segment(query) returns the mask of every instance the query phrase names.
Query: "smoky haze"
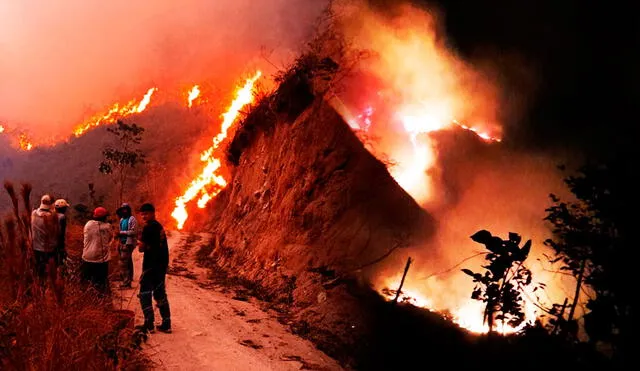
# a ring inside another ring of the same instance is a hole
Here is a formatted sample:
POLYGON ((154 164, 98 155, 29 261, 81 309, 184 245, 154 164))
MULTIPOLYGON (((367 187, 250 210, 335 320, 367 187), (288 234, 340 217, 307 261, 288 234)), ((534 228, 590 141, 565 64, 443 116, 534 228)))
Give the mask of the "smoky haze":
POLYGON ((206 79, 235 81, 245 68, 285 64, 308 37, 313 28, 314 21, 325 6, 326 1, 294 0, 249 0, 223 1, 192 0, 174 1, 167 0, 91 2, 79 0, 62 0, 53 2, 42 0, 0 1, 0 121, 30 132, 34 138, 68 134, 79 121, 116 101, 140 98, 150 86, 173 88, 199 83, 206 79))

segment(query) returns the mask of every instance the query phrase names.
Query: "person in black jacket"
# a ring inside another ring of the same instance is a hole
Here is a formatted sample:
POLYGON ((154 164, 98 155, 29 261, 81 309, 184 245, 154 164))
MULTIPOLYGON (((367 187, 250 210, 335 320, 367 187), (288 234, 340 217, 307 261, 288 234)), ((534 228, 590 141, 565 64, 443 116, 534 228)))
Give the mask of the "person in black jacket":
POLYGON ((139 209, 143 226, 141 235, 137 243, 139 251, 144 254, 143 259, 142 271, 140 279, 140 290, 139 297, 144 317, 144 324, 136 327, 144 331, 153 332, 154 327, 163 332, 171 333, 171 323, 170 308, 166 292, 165 278, 169 262, 169 252, 166 234, 164 228, 156 219, 154 205, 145 202, 139 209), (154 323, 154 312, 152 304, 152 297, 155 301, 163 321, 157 327, 154 323))

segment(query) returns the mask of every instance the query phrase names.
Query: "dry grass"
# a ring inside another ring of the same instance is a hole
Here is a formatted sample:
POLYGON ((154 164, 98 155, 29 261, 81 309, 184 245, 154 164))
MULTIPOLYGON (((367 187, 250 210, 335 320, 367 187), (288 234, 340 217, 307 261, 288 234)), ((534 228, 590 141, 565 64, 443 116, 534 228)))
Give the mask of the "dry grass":
POLYGON ((49 265, 46 282, 39 282, 34 273, 30 247, 29 232, 30 219, 29 208, 30 187, 23 184, 21 201, 24 206, 20 211, 18 196, 10 183, 4 183, 13 205, 13 213, 5 218, 0 228, 0 284, 3 288, 0 292, 0 369, 5 370, 120 370, 143 369, 148 364, 138 350, 142 339, 133 331, 132 318, 127 318, 114 309, 110 298, 102 298, 92 289, 88 288, 77 278, 75 270, 64 271, 49 265))

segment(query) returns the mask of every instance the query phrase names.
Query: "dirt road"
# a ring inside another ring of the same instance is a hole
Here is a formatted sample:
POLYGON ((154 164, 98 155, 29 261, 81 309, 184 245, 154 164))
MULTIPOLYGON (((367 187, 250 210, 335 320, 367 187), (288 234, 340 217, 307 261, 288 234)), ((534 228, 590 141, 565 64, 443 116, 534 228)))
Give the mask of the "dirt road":
MULTIPOLYGON (((206 240, 206 235, 190 236, 172 231, 169 241, 171 261, 170 273, 167 277, 167 291, 172 313, 173 334, 155 333, 150 336, 143 349, 156 364, 156 369, 165 370, 308 370, 343 370, 336 362, 314 347, 312 343, 294 335, 268 313, 260 309, 253 299, 246 301, 233 299, 234 294, 210 288, 205 269, 197 267, 195 263, 195 253, 206 240)), ((137 277, 140 271, 142 254, 134 252, 134 262, 136 278, 133 289, 123 290, 116 287, 119 283, 115 282, 116 304, 123 309, 130 309, 136 311, 136 324, 142 323, 142 316, 137 296, 137 277)), ((160 319, 156 308, 156 323, 160 319)))

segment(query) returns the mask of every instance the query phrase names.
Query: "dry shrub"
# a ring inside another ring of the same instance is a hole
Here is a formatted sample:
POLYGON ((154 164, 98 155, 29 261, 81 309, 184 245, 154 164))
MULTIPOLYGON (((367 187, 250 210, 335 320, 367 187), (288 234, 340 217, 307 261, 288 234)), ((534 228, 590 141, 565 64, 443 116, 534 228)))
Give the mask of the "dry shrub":
POLYGON ((24 210, 20 211, 18 205, 18 197, 11 183, 5 183, 5 187, 13 203, 14 209, 12 215, 7 216, 0 227, 0 284, 3 288, 0 292, 0 370, 81 370, 142 369, 148 364, 138 351, 142 340, 140 333, 134 332, 132 324, 133 318, 129 318, 115 310, 110 297, 101 297, 94 289, 86 287, 72 271, 57 270, 53 264, 49 264, 46 282, 39 281, 34 273, 29 236, 29 208, 30 186, 22 186, 24 210))

